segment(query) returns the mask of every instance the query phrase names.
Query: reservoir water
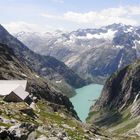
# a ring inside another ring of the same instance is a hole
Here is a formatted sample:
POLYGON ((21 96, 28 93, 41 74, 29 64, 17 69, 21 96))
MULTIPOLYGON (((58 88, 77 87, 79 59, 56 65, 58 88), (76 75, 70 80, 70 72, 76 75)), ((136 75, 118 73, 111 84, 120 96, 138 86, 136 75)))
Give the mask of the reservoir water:
POLYGON ((95 84, 92 84, 88 85, 78 89, 76 89, 76 93, 77 93, 74 97, 70 98, 71 101, 74 107, 74 108, 76 111, 81 120, 84 122, 88 115, 90 107, 94 104, 96 99, 98 99, 99 95, 100 96, 103 86, 104 85, 95 84))

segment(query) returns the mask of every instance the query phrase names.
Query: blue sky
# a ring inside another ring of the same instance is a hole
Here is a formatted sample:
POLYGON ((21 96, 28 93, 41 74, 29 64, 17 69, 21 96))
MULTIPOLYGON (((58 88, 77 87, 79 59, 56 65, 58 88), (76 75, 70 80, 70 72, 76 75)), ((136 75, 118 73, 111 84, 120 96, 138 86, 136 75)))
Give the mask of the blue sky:
POLYGON ((24 30, 27 31, 36 31, 45 32, 49 30, 59 29, 66 30, 75 30, 79 28, 97 28, 101 26, 103 26, 114 23, 120 23, 136 25, 140 25, 140 1, 138 0, 2 0, 4 1, 0 1, 0 14, 1 24, 5 26, 10 32, 16 32, 24 30))

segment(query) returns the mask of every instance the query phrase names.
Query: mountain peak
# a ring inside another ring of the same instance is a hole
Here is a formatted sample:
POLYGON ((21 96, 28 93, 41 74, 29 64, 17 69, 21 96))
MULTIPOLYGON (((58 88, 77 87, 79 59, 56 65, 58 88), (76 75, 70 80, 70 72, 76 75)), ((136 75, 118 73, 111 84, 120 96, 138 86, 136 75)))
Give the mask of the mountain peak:
POLYGON ((103 27, 103 28, 116 30, 129 28, 133 26, 129 25, 128 25, 121 23, 115 23, 108 25, 103 27))
POLYGON ((8 33, 8 32, 1 23, 0 26, 0 32, 2 33, 6 32, 4 33, 8 33))

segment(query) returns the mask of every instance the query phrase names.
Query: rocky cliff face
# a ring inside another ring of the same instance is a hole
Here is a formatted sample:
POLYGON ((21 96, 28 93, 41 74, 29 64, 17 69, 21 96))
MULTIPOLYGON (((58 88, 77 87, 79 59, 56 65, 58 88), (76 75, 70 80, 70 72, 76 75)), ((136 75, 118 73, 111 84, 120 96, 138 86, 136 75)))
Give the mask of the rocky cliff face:
POLYGON ((74 72, 70 69, 62 62, 61 62, 54 58, 49 56, 43 56, 35 53, 29 49, 23 44, 18 40, 11 35, 1 26, 0 27, 0 43, 6 44, 7 45, 11 48, 12 48, 15 54, 18 58, 19 60, 24 62, 27 66, 34 70, 39 74, 45 77, 53 82, 56 86, 59 84, 60 89, 64 91, 66 91, 66 89, 68 89, 72 90, 71 87, 72 87, 76 88, 81 87, 86 84, 84 80, 81 78, 74 72), (59 82, 59 83, 56 82, 60 81, 59 82), (64 88, 65 87, 67 88, 64 88))
MULTIPOLYGON (((118 71, 108 78, 104 87, 102 93, 100 97, 95 104, 91 109, 88 120, 91 122, 93 122, 98 125, 103 127, 103 126, 110 130, 110 131, 114 132, 118 134, 122 134, 124 133, 128 135, 131 134, 128 132, 132 132, 131 129, 138 131, 138 126, 140 122, 140 116, 139 118, 140 112, 140 84, 139 86, 140 80, 140 61, 138 60, 132 64, 119 71, 118 71)), ((134 133, 135 137, 138 135, 134 133)))
MULTIPOLYGON (((0 79, 3 80, 7 80, 16 79, 14 80, 27 79, 28 81, 27 90, 34 95, 40 99, 44 99, 52 103, 52 104, 56 104, 58 106, 64 106, 70 112, 72 111, 74 116, 78 119, 78 118, 75 112, 71 103, 67 97, 62 95, 62 93, 57 91, 57 88, 55 92, 55 88, 51 85, 48 85, 47 81, 42 77, 41 77, 27 66, 26 65, 25 63, 19 61, 14 54, 12 50, 8 46, 1 44, 0 45, 0 79)), ((54 106, 55 108, 55 105, 54 106)))

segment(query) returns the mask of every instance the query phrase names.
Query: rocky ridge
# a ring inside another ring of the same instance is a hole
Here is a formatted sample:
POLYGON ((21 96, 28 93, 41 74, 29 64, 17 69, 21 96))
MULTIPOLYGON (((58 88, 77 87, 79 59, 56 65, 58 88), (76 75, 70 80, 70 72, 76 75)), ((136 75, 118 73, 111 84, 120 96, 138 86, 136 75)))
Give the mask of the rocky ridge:
POLYGON ((124 137, 128 137, 128 139, 139 139, 139 133, 138 135, 139 130, 140 118, 140 97, 139 99, 140 89, 139 83, 140 81, 140 60, 137 60, 132 64, 111 75, 106 82, 101 95, 93 107, 91 107, 91 111, 87 120, 97 125, 105 128, 115 135, 124 136, 124 137))

